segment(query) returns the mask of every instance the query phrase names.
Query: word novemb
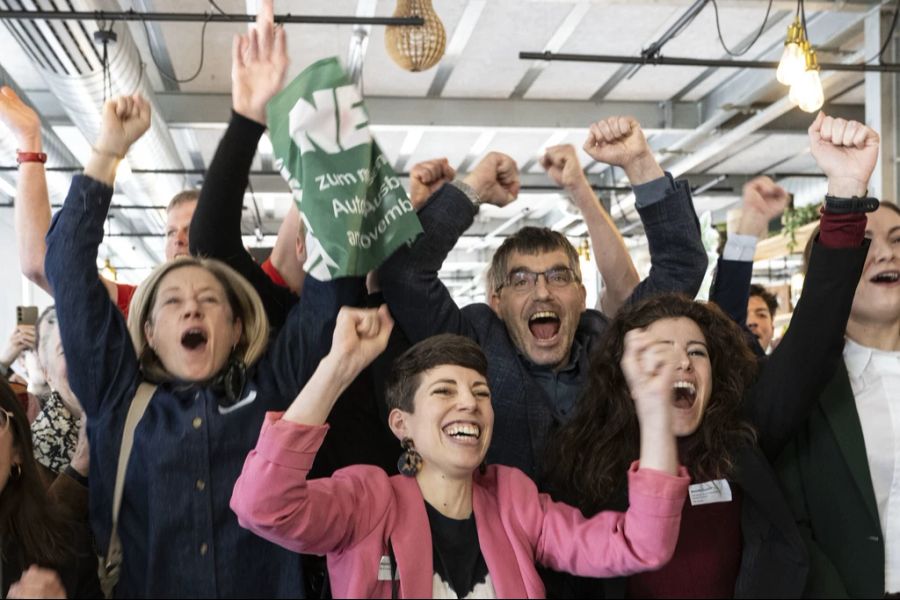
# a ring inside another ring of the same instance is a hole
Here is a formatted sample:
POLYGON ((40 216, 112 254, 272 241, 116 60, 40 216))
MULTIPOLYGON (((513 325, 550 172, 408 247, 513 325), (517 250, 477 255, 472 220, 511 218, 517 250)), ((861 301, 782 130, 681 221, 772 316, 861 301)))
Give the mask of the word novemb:
POLYGON ((413 206, 409 201, 400 199, 398 204, 391 208, 373 228, 370 232, 366 233, 353 231, 347 231, 348 242, 352 246, 367 249, 385 232, 393 221, 397 220, 400 216, 413 211, 413 206))

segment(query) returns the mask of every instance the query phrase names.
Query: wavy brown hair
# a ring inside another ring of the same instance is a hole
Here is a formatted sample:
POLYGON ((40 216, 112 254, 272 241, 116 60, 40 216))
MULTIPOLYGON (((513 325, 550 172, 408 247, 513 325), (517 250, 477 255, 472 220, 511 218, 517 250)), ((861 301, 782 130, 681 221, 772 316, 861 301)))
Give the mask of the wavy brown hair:
POLYGON ((24 568, 33 562, 43 566, 61 567, 72 561, 71 526, 51 502, 47 494, 44 480, 33 454, 30 427, 25 413, 15 394, 5 380, 0 377, 0 408, 11 413, 8 426, 14 450, 18 450, 21 458, 20 469, 10 474, 5 486, 0 493, 0 533, 3 543, 2 549, 4 560, 18 561, 24 568))
POLYGON ((632 398, 621 367, 625 335, 633 329, 644 328, 661 319, 688 318, 695 322, 705 336, 711 363, 712 391, 700 425, 693 434, 679 439, 679 457, 695 481, 726 478, 734 469, 733 455, 738 447, 756 443, 755 431, 743 417, 743 395, 756 373, 756 362, 737 325, 714 305, 696 302, 682 295, 666 294, 622 309, 605 334, 592 358, 588 381, 571 420, 557 431, 549 443, 545 466, 545 477, 553 491, 589 515, 607 507, 622 490, 630 463, 639 457, 639 426, 632 398))

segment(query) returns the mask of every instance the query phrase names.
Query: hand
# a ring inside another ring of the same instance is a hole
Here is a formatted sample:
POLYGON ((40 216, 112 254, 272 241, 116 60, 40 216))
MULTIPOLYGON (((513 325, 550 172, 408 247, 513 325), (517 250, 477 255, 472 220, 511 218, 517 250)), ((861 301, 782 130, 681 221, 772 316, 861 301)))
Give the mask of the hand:
POLYGON ((69 465, 82 477, 88 477, 90 460, 89 459, 90 448, 87 433, 87 417, 83 415, 81 419, 77 443, 69 465))
POLYGON ((20 355, 27 350, 33 350, 35 343, 35 325, 18 325, 14 330, 10 338, 7 346, 0 356, 0 363, 7 367, 11 366, 20 355))
POLYGON ((496 152, 489 152, 466 177, 463 181, 475 190, 482 202, 502 207, 516 199, 520 188, 518 168, 514 160, 507 155, 496 152))
POLYGON ((828 178, 828 195, 846 198, 864 196, 879 156, 880 137, 875 131, 859 122, 830 117, 820 112, 808 130, 810 141, 810 150, 818 165, 828 178))
POLYGON ((41 151, 41 124, 40 119, 36 112, 22 101, 12 89, 4 85, 0 90, 0 119, 12 132, 16 137, 19 150, 35 152, 41 151))
POLYGON ((136 94, 132 96, 121 96, 107 101, 103 108, 100 134, 96 144, 97 150, 102 154, 124 157, 130 148, 150 127, 151 110, 150 106, 144 98, 136 94))
POLYGON ((331 350, 328 357, 337 368, 335 375, 350 382, 385 349, 394 323, 386 304, 377 309, 362 309, 347 307, 341 308, 336 321, 331 350))
POLYGON ((547 149, 540 163, 557 185, 569 189, 588 184, 575 150, 573 145, 557 145, 547 149))
POLYGON ((612 117, 591 124, 588 138, 584 145, 584 150, 593 158, 599 162, 622 167, 634 186, 662 177, 664 173, 658 164, 638 122, 630 117, 612 117))
POLYGON ((31 565, 22 575, 18 582, 12 584, 9 589, 7 598, 30 598, 63 599, 67 597, 66 592, 56 571, 31 565))
POLYGON ((741 218, 736 233, 746 235, 752 235, 760 238, 764 237, 768 230, 768 223, 782 214, 790 201, 790 194, 768 177, 762 176, 753 179, 743 186, 743 205, 741 213, 741 218))
POLYGON ((262 0, 255 26, 251 27, 246 35, 234 35, 232 54, 232 90, 233 108, 235 112, 264 125, 266 124, 266 105, 282 88, 289 61, 287 54, 285 32, 283 27, 276 29, 274 23, 272 0, 262 0))
POLYGON ((431 195, 441 188, 444 184, 452 181, 455 177, 455 171, 450 165, 446 158, 441 158, 418 163, 411 168, 410 175, 410 201, 416 211, 420 210, 431 195))
POLYGON ((635 329, 628 332, 625 337, 623 357, 620 364, 634 402, 639 422, 644 423, 649 420, 661 419, 670 424, 672 416, 672 409, 675 392, 673 387, 676 380, 677 366, 676 355, 672 344, 658 340, 644 330, 635 329))

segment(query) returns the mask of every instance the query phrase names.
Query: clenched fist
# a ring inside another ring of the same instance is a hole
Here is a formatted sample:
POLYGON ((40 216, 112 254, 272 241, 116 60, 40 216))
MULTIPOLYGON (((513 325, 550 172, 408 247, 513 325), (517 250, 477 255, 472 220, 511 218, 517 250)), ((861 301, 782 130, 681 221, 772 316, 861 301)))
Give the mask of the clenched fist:
POLYGON ((420 162, 413 166, 410 172, 410 201, 416 211, 422 208, 429 197, 447 183, 452 182, 455 176, 455 171, 446 158, 442 158, 420 162))
POLYGON ((102 153, 120 157, 124 157, 133 143, 139 139, 150 127, 151 112, 150 105, 142 96, 136 94, 131 96, 121 96, 107 101, 103 108, 100 135, 96 144, 96 149, 102 153))
POLYGON ((808 130, 810 142, 810 150, 817 163, 828 178, 828 193, 833 196, 847 198, 864 196, 870 179, 878 159, 880 140, 878 133, 861 123, 828 116, 820 112, 808 130))
POLYGON ((570 145, 557 145, 547 149, 540 162, 543 167, 556 184, 568 189, 588 183, 577 156, 574 146, 570 145))
POLYGON ((475 190, 482 202, 502 206, 512 202, 517 197, 520 187, 518 168, 514 160, 507 155, 496 152, 489 152, 465 178, 464 182, 475 190))
POLYGON ((768 177, 763 176, 755 178, 743 186, 743 204, 740 222, 736 233, 763 237, 767 231, 769 222, 783 213, 790 200, 790 194, 768 177))
POLYGON ((597 161, 614 166, 622 167, 632 184, 637 185, 656 179, 664 175, 653 154, 639 123, 634 118, 621 116, 607 118, 591 125, 588 138, 584 145, 584 150, 597 161))

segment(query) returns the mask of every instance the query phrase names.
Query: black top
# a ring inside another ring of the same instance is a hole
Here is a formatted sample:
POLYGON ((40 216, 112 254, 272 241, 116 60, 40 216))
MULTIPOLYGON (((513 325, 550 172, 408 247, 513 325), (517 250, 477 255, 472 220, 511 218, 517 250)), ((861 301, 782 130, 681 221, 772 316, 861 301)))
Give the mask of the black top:
POLYGON ((450 518, 443 515, 436 509, 426 502, 425 504, 432 536, 433 566, 435 576, 440 579, 446 592, 437 597, 455 597, 459 598, 474 597, 484 597, 489 574, 488 569, 480 548, 474 513, 468 519, 460 520, 450 518))

